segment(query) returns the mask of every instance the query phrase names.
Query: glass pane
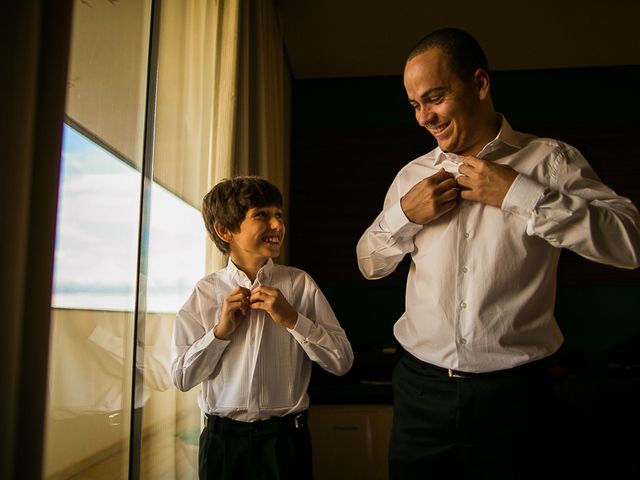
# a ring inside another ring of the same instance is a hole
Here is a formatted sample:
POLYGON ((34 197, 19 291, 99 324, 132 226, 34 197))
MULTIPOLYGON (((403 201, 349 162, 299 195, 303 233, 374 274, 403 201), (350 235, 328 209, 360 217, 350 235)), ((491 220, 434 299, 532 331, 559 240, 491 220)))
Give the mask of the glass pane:
POLYGON ((61 184, 55 254, 52 323, 49 368, 49 389, 45 462, 45 476, 74 474, 73 478, 91 478, 88 473, 98 468, 107 469, 112 478, 127 478, 130 421, 131 375, 136 276, 140 173, 65 125, 64 134, 61 184))
POLYGON ((146 288, 147 312, 139 352, 143 360, 141 367, 143 391, 142 402, 141 479, 196 479, 201 415, 197 400, 199 386, 184 394, 171 385, 169 371, 171 338, 176 313, 187 299, 196 283, 205 273, 207 241, 205 228, 199 210, 201 200, 206 191, 212 147, 213 63, 216 40, 216 7, 210 2, 184 2, 180 0, 163 0, 160 15, 157 92, 153 174, 155 180, 151 187, 150 220, 148 242, 146 288))
POLYGON ((150 480, 163 479, 197 479, 197 455, 200 424, 200 417, 196 398, 199 388, 183 394, 173 387, 169 373, 172 329, 175 317, 178 310, 186 300, 196 282, 204 275, 206 237, 203 223, 199 211, 155 182, 152 187, 148 262, 147 295, 148 312, 146 316, 142 356, 143 400, 142 407, 143 431, 141 449, 141 478, 150 480))
POLYGON ((74 7, 66 112, 69 121, 64 131, 52 300, 48 398, 45 440, 44 478, 113 479, 128 478, 132 402, 134 335, 141 173, 150 13, 150 1, 116 2, 77 0, 74 7))

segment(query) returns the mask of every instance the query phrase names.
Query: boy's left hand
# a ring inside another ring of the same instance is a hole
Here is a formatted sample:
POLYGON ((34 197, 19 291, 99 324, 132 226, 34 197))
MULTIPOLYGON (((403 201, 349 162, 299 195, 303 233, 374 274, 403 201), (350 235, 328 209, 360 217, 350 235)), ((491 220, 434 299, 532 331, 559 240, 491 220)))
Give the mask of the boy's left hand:
POLYGON ((278 289, 263 286, 259 286, 251 292, 250 303, 251 309, 258 309, 266 311, 277 324, 290 329, 294 328, 296 324, 298 315, 297 311, 290 305, 278 289))

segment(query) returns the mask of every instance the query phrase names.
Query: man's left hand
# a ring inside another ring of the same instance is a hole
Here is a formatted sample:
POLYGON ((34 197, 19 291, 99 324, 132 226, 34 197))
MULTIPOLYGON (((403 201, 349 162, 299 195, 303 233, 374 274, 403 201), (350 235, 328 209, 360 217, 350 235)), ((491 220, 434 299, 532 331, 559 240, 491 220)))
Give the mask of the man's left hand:
POLYGON ((458 171, 461 175, 457 178, 457 182, 462 188, 460 192, 460 198, 467 200, 476 201, 499 208, 500 208, 508 191, 518 174, 515 170, 507 166, 469 156, 460 157, 463 162, 458 171))

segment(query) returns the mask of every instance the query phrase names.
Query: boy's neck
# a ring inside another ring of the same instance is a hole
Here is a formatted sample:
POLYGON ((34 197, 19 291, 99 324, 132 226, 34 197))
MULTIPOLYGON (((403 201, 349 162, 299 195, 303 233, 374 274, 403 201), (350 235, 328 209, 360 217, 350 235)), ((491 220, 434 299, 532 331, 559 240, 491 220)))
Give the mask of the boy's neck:
POLYGON ((245 273, 251 282, 252 283, 254 282, 260 269, 268 262, 268 258, 264 259, 258 259, 254 261, 249 261, 238 258, 235 255, 231 254, 230 257, 231 260, 238 269, 245 273))

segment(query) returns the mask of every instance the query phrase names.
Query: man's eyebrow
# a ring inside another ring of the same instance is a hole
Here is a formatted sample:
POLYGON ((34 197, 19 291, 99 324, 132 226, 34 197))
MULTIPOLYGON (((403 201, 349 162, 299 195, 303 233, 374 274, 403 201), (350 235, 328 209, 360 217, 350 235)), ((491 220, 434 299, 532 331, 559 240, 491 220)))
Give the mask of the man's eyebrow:
MULTIPOLYGON (((422 100, 428 99, 434 95, 438 95, 446 92, 447 91, 447 87, 443 86, 438 86, 440 87, 434 87, 426 91, 418 97, 422 100)), ((410 103, 415 101, 415 100, 411 98, 407 98, 410 103)))
POLYGON ((421 95, 420 98, 423 99, 429 98, 435 94, 436 95, 444 93, 447 89, 444 85, 439 87, 435 87, 428 90, 421 95))

